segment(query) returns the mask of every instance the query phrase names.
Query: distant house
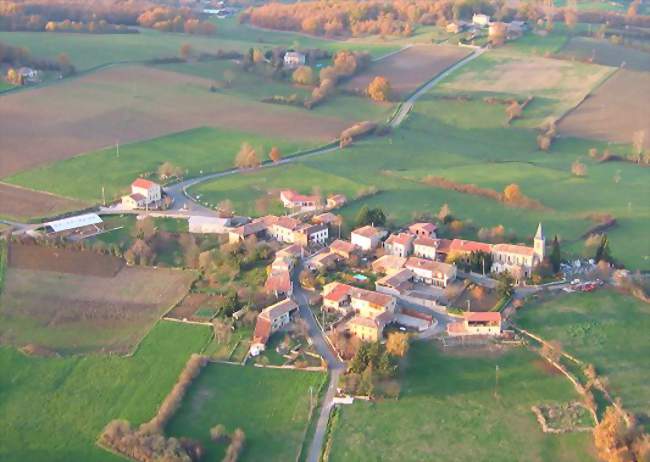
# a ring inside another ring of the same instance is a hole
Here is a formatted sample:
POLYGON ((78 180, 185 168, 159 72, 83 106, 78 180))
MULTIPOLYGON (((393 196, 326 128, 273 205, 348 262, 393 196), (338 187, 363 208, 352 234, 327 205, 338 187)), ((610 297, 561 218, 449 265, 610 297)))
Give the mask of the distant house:
POLYGON ((338 255, 347 260, 352 256, 355 250, 355 246, 351 242, 339 239, 330 244, 330 251, 338 255))
POLYGON ((440 262, 428 260, 416 257, 410 257, 405 264, 405 268, 410 269, 414 274, 414 280, 438 287, 446 288, 449 283, 455 280, 457 272, 456 266, 440 262))
POLYGON ((369 251, 378 247, 387 233, 383 230, 370 225, 369 225, 355 229, 351 234, 351 243, 365 251, 369 251))
POLYGON ((191 216, 188 220, 189 233, 210 234, 221 234, 226 232, 231 223, 231 219, 229 218, 212 217, 202 216, 191 216))
POLYGON ((413 234, 418 238, 436 238, 437 227, 435 224, 426 222, 419 222, 413 224, 409 226, 408 231, 413 234))
POLYGON ((122 204, 123 208, 130 210, 145 208, 156 208, 160 206, 162 202, 162 188, 158 183, 142 178, 137 178, 131 185, 131 194, 122 197, 122 204))
POLYGON ((332 195, 327 198, 327 208, 332 209, 338 208, 343 206, 347 202, 347 198, 345 195, 341 194, 334 194, 336 195, 332 195))
POLYGON ((306 61, 306 57, 305 54, 296 51, 290 50, 285 53, 283 60, 285 67, 292 68, 296 68, 300 66, 305 65, 306 61))
POLYGON ((425 237, 422 237, 415 240, 413 244, 414 249, 413 254, 417 257, 424 258, 435 261, 436 257, 439 240, 425 237))
POLYGON ((302 224, 299 228, 294 231, 294 242, 306 247, 314 245, 325 245, 329 237, 329 227, 324 224, 302 224))
POLYGON ((463 312, 463 322, 450 323, 447 327, 447 333, 451 336, 478 335, 484 335, 495 336, 501 334, 501 313, 497 312, 463 312))
POLYGON ((286 325, 290 323, 292 319, 298 311, 299 307, 292 299, 285 299, 266 308, 258 315, 252 341, 250 352, 252 356, 256 356, 263 351, 271 335, 286 325))
POLYGON ((293 190, 284 190, 280 192, 280 199, 284 207, 290 209, 298 209, 302 211, 308 211, 315 210, 320 207, 320 196, 316 195, 306 195, 300 194, 293 190))
POLYGON ((104 228, 103 220, 96 213, 89 213, 85 214, 72 216, 44 223, 40 226, 48 236, 67 237, 72 235, 81 236, 95 234, 101 232, 104 228))
POLYGON ((41 79, 41 75, 39 71, 35 69, 29 67, 23 66, 18 69, 17 72, 23 84, 34 83, 38 83, 41 79))
POLYGON ((533 269, 542 262, 545 256, 545 237, 541 222, 535 234, 533 247, 519 245, 505 244, 496 244, 492 246, 492 256, 493 262, 491 271, 496 272, 508 271, 518 278, 523 277, 529 277, 532 273, 533 269))
POLYGON ((475 13, 472 18, 472 23, 478 26, 484 27, 489 25, 490 23, 490 16, 485 14, 479 14, 475 13))
POLYGON ((384 243, 384 249, 388 254, 397 256, 402 257, 406 257, 410 255, 413 249, 413 241, 415 240, 415 236, 411 234, 403 233, 398 234, 394 234, 390 235, 384 243))

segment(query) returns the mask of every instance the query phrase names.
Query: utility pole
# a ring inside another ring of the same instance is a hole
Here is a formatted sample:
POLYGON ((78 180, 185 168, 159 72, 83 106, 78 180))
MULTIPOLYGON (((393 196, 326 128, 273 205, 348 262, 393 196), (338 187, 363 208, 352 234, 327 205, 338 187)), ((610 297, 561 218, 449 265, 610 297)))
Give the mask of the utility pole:
POLYGON ((103 185, 102 188, 102 199, 103 205, 104 207, 106 206, 105 189, 103 185))
POLYGON ((469 298, 467 301, 467 311, 470 312, 471 310, 471 301, 469 298))
POLYGON ((498 394, 498 376, 499 368, 498 363, 495 367, 495 386, 494 397, 498 399, 499 395, 498 394))
POLYGON ((116 141, 116 157, 119 158, 119 141, 120 140, 116 141))

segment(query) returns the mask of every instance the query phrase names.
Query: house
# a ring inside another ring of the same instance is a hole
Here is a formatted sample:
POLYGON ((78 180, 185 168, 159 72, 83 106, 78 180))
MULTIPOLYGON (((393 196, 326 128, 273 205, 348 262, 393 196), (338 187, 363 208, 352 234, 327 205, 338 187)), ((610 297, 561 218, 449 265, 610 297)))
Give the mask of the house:
POLYGON ((293 241, 305 247, 308 247, 314 245, 325 245, 329 237, 329 227, 324 224, 303 224, 294 231, 293 241))
POLYGON ((326 213, 319 214, 312 217, 312 222, 316 224, 324 224, 329 226, 333 225, 337 225, 340 221, 339 217, 333 213, 329 212, 324 212, 326 213))
POLYGON ((230 230, 228 234, 230 243, 234 243, 241 242, 250 237, 253 236, 256 238, 262 238, 266 236, 268 229, 267 225, 264 221, 260 219, 240 226, 232 230, 230 230))
POLYGON ((341 194, 336 194, 328 197, 327 200, 326 204, 328 209, 333 209, 341 207, 347 202, 347 198, 345 195, 341 194))
POLYGON ((298 311, 299 307, 292 299, 285 299, 266 308, 258 315, 252 341, 250 352, 252 356, 256 356, 264 350, 267 343, 272 334, 291 322, 292 319, 298 311))
POLYGON ((437 226, 435 224, 424 222, 418 222, 420 223, 415 223, 409 226, 408 231, 414 235, 418 238, 426 238, 431 239, 436 237, 437 226))
POLYGON ((363 317, 373 318, 382 313, 388 311, 392 313, 395 311, 396 299, 390 295, 363 289, 353 287, 349 294, 350 298, 350 304, 355 313, 363 317))
POLYGON ((264 288, 267 293, 272 294, 277 298, 280 298, 290 296, 293 292, 293 284, 291 277, 290 271, 283 269, 276 270, 271 270, 266 280, 264 288))
POLYGON ((226 218, 202 216, 191 216, 188 220, 189 233, 210 234, 221 234, 227 232, 232 220, 230 218, 226 218))
POLYGON ((446 288, 449 283, 455 280, 457 272, 456 266, 440 262, 428 260, 416 257, 410 257, 404 266, 414 272, 414 280, 420 282, 442 288, 446 288))
POLYGON ((309 262, 308 265, 309 269, 316 270, 326 270, 335 267, 337 262, 342 258, 336 254, 329 252, 324 252, 314 256, 309 262))
POLYGON ((452 34, 457 34, 461 32, 463 28, 461 24, 457 22, 452 22, 446 25, 446 32, 452 34))
POLYGON ((300 245, 296 244, 292 244, 276 252, 276 258, 281 257, 288 257, 294 259, 294 260, 300 258, 303 254, 303 249, 300 245))
POLYGON ((360 316, 356 316, 349 321, 346 325, 348 331, 364 341, 373 342, 379 341, 383 336, 383 332, 386 325, 393 321, 393 317, 391 313, 386 312, 373 318, 368 318, 360 316))
POLYGON ((277 218, 269 227, 269 234, 275 239, 280 242, 291 243, 295 243, 295 236, 294 232, 303 224, 298 220, 287 216, 283 216, 277 218))
POLYGON ((413 253, 416 257, 429 259, 430 260, 435 260, 436 258, 437 251, 439 240, 431 238, 424 237, 420 237, 415 240, 413 244, 414 249, 413 253))
POLYGON ((272 272, 284 271, 288 272, 292 271, 295 266, 295 259, 289 256, 283 256, 285 255, 278 256, 276 253, 276 257, 273 261, 270 266, 272 272))
POLYGON ((508 271, 518 278, 523 277, 530 277, 534 268, 542 262, 545 256, 545 237, 542 225, 540 222, 535 235, 533 247, 519 245, 505 244, 496 244, 492 246, 492 259, 493 261, 491 271, 496 273, 508 271))
POLYGON ((468 255, 474 252, 480 252, 491 253, 492 248, 491 244, 480 242, 468 240, 457 239, 453 239, 450 244, 449 249, 450 253, 461 255, 468 255))
POLYGON ((321 198, 317 195, 306 195, 300 194, 293 190, 284 190, 280 192, 280 199, 284 207, 290 209, 298 209, 301 211, 308 211, 315 210, 320 207, 321 198))
POLYGON ((413 288, 412 282, 414 278, 414 274, 412 270, 404 268, 396 272, 391 273, 376 281, 375 286, 377 292, 397 296, 413 288))
POLYGON ((355 246, 350 242, 344 240, 338 239, 330 244, 330 251, 338 255, 347 260, 352 256, 355 250, 355 246))
POLYGON ((305 65, 306 61, 306 57, 305 54, 296 51, 290 50, 285 53, 283 60, 285 67, 292 68, 296 68, 300 66, 305 65))
POLYGON ((441 261, 445 261, 447 257, 451 251, 450 249, 452 241, 448 239, 437 239, 436 256, 436 260, 441 261))
POLYGON ((447 329, 448 335, 453 336, 476 335, 484 335, 495 336, 501 334, 501 313, 497 312, 463 312, 463 321, 448 324, 447 329))
POLYGON ((508 39, 512 39, 517 38, 523 35, 526 30, 528 29, 528 25, 526 21, 514 20, 506 24, 507 36, 508 39))
POLYGON ((333 282, 324 286, 322 291, 323 305, 323 309, 326 311, 333 311, 347 314, 351 309, 349 295, 352 289, 352 286, 337 282, 333 282))
POLYGON ((489 25, 490 23, 490 16, 485 14, 479 14, 475 13, 472 18, 472 23, 476 25, 481 27, 485 27, 489 25))
POLYGON ((411 254, 413 247, 413 242, 415 238, 412 234, 402 233, 390 235, 384 243, 384 248, 387 254, 393 255, 401 257, 406 257, 411 254))
POLYGON ((399 256, 393 255, 385 255, 372 262, 371 266, 374 273, 378 273, 391 274, 401 270, 406 262, 407 258, 399 256))
POLYGON ((32 83, 37 83, 41 81, 41 76, 39 71, 30 67, 22 66, 17 71, 21 81, 23 84, 32 83))
POLYGON ((387 233, 383 230, 370 225, 355 229, 351 234, 351 240, 352 244, 365 251, 370 251, 378 247, 387 233))
POLYGON ((132 210, 142 208, 156 208, 160 206, 162 201, 162 189, 160 185, 152 181, 142 178, 137 178, 131 185, 131 194, 122 197, 122 205, 125 209, 132 210))

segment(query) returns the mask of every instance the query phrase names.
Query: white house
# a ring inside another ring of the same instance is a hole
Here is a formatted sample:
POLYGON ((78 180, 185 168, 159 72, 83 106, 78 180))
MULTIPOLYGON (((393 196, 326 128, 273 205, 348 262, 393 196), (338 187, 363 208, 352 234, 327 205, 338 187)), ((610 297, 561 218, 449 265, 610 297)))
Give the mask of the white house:
POLYGON ((449 283, 455 280, 457 272, 456 266, 440 262, 428 260, 416 257, 410 257, 405 264, 405 268, 410 269, 414 274, 414 280, 439 287, 446 288, 449 283))
POLYGON ((284 207, 290 209, 299 209, 302 211, 311 211, 319 208, 321 199, 318 195, 306 195, 300 194, 293 190, 284 190, 280 192, 280 199, 284 207))
POLYGON ((438 243, 436 239, 422 237, 415 240, 414 243, 414 249, 413 253, 416 257, 425 258, 431 260, 435 260, 437 251, 438 243))
POLYGON ((398 234, 392 234, 384 243, 384 248, 388 254, 397 256, 402 257, 406 257, 410 255, 413 249, 413 241, 415 240, 415 236, 411 234, 405 233, 400 233, 398 234))
POLYGON ((162 197, 162 188, 158 183, 142 178, 137 178, 131 185, 131 194, 122 197, 122 206, 127 209, 150 208, 156 208, 161 205, 162 197))
POLYGON ((351 234, 351 243, 365 251, 369 251, 375 249, 380 245, 381 241, 387 232, 383 230, 370 225, 368 225, 354 230, 351 234))
POLYGON ((290 68, 295 68, 306 64, 306 56, 302 53, 295 51, 287 51, 284 56, 284 66, 290 68))
POLYGON ((489 25, 490 23, 490 16, 485 14, 480 14, 475 13, 472 19, 472 23, 478 26, 484 27, 489 25))

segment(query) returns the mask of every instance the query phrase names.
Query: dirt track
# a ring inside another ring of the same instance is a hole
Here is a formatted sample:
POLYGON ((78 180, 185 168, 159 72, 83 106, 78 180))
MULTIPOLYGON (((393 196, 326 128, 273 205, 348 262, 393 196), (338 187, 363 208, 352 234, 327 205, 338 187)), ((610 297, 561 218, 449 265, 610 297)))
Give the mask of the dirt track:
POLYGON ((631 143, 635 131, 642 130, 646 131, 645 147, 650 147, 650 107, 647 98, 650 93, 650 74, 626 70, 619 70, 575 109, 562 119, 558 127, 561 135, 596 139, 615 142, 631 143))
POLYGON ((317 116, 300 109, 252 102, 208 91, 211 80, 142 66, 119 66, 40 88, 0 96, 0 178, 43 164, 67 158, 115 144, 153 138, 169 133, 202 126, 216 126, 276 136, 288 135, 292 138, 325 141, 333 140, 351 122, 331 117, 317 116))
POLYGON ((31 217, 43 217, 50 216, 73 210, 84 208, 88 205, 80 201, 73 200, 45 193, 30 190, 0 182, 0 216, 8 217, 19 221, 26 220, 31 217))

